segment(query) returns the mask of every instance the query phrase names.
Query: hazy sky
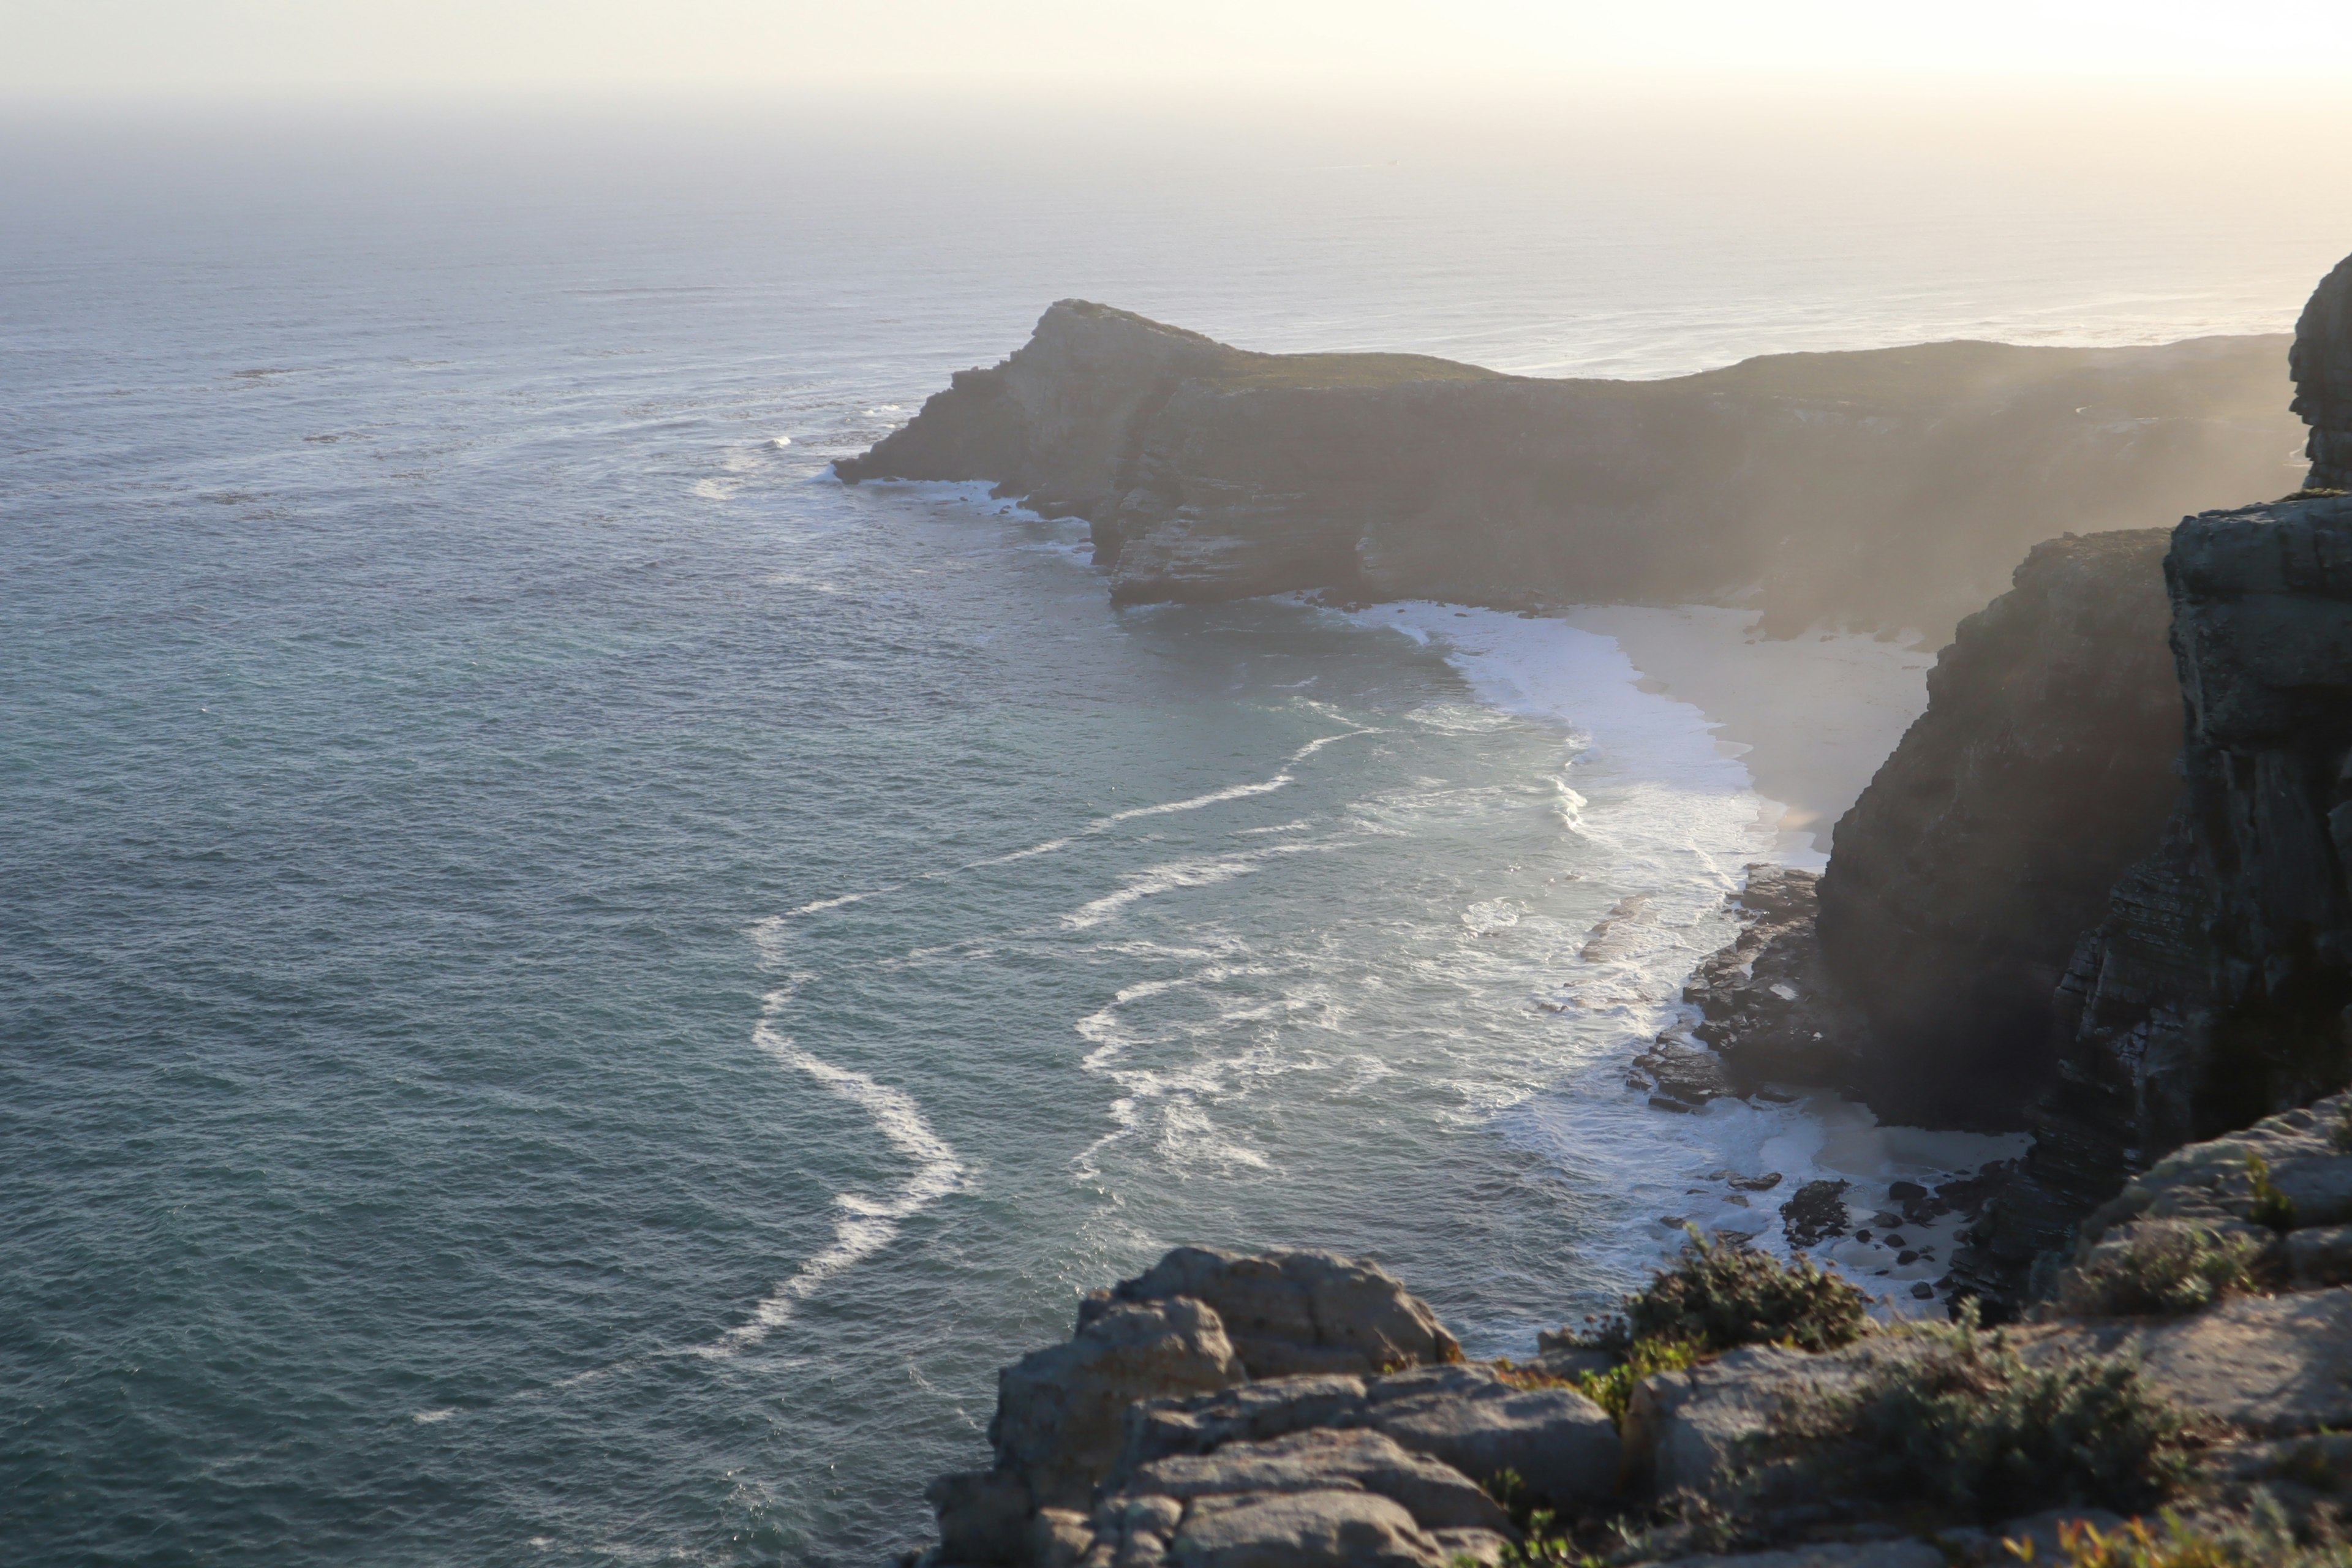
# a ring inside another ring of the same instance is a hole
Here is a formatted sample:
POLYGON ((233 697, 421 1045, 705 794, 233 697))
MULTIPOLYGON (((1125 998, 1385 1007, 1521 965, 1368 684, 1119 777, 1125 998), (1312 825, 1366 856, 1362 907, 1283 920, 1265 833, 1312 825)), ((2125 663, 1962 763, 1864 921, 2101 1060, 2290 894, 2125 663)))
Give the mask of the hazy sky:
POLYGON ((0 93, 14 99, 224 95, 330 89, 444 92, 482 89, 879 88, 952 85, 971 92, 1041 81, 1102 89, 1123 82, 1267 84, 1405 82, 1444 86, 1496 76, 1526 83, 1597 75, 1665 79, 1732 72, 1801 73, 1860 79, 1923 75, 2063 77, 2185 80, 2352 79, 2352 0, 0 0, 0 93))

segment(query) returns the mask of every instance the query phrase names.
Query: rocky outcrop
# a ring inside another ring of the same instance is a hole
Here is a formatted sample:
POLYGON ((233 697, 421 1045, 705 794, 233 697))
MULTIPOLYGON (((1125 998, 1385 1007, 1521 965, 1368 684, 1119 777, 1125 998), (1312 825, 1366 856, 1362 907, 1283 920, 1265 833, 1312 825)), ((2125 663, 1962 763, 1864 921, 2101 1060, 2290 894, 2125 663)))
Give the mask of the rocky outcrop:
POLYGON ((2013 588, 1964 621, 1927 677, 1928 706, 1835 829, 1831 863, 1819 886, 1818 945, 1830 976, 1867 1021, 1868 1045, 1851 1053, 1850 1079, 1885 1119, 1912 1123, 2012 1128, 2050 1079, 2054 990, 2081 933, 2098 920, 2118 875, 2155 848, 2180 789, 2171 763, 2180 746, 2181 694, 2167 637, 2172 611, 2164 586, 2165 531, 2136 530, 2053 540, 2035 547, 2015 572, 2013 588))
POLYGON ((2338 264, 2317 287, 2299 319, 2289 367, 2297 390, 2292 409, 2311 426, 2305 449, 2311 463, 2306 488, 2352 490, 2352 257, 2338 264))
MULTIPOLYGON (((1085 1558, 1094 1544, 1087 1520, 1107 1481, 1132 1499, 1182 1497, 1187 1521, 1195 1502, 1224 1522, 1187 1541, 1223 1540, 1242 1527, 1221 1511, 1234 1496, 1374 1491, 1410 1511, 1402 1528, 1373 1503, 1266 1505, 1248 1528, 1292 1531, 1296 1549, 1342 1552, 1329 1561, 1444 1564, 1451 1558, 1415 1530, 1462 1528, 1465 1507, 1483 1524, 1500 1517, 1473 1482, 1445 1467, 1445 1458, 1508 1451, 1509 1432, 1562 1419, 1561 1412, 1513 1407, 1510 1390, 1413 1380, 1407 1368, 1460 1361, 1459 1346, 1427 1307, 1376 1265, 1307 1249, 1252 1255, 1186 1247, 1171 1252, 1149 1272, 1085 1299, 1070 1342, 1031 1353, 1000 1373, 998 1406, 989 1428, 993 1467, 940 1478, 926 1492, 939 1515, 944 1563, 1022 1565, 1085 1558), (1394 1484, 1366 1487, 1373 1435, 1424 1458, 1382 1471, 1394 1484), (1335 1426, 1370 1429, 1349 1447, 1281 1443, 1295 1434, 1335 1426), (1222 1468, 1190 1463, 1234 1447, 1222 1468), (1428 1503, 1434 1485, 1454 1501, 1428 1503)), ((1607 1422, 1588 1405, 1568 1415, 1607 1422)))
POLYGON ((2352 998, 2352 500, 2325 497, 2193 516, 2177 528, 2166 566, 2175 611, 2173 644, 2187 712, 2183 797, 2158 851, 2118 881, 2105 918, 2080 943, 2061 986, 2056 1084, 2030 1118, 2037 1137, 2021 1184, 1996 1205, 1961 1268, 1993 1300, 2015 1300, 2048 1289, 2076 1222, 2130 1176, 2189 1140, 2214 1136, 2343 1085, 2352 1063, 2346 1010, 2352 998))
MULTIPOLYGON (((1729 901, 1742 923, 1735 941, 1703 961, 1684 986, 1683 1000, 1702 1013, 1691 1034, 1716 1053, 1728 1083, 1712 1092, 1748 1092, 1772 1081, 1849 1087, 1859 1079, 1868 1048, 1868 1025, 1830 977, 1818 941, 1819 879, 1811 872, 1759 864, 1748 867, 1745 888, 1729 901)), ((1696 1067, 1673 1056, 1664 1040, 1654 1051, 1660 1066, 1680 1065, 1679 1083, 1706 1087, 1696 1067)), ((1665 1072, 1658 1071, 1662 1090, 1675 1093, 1665 1072)))
POLYGON ((1459 1361, 1459 1345, 1427 1308, 1378 1266, 1312 1250, 1249 1255, 1194 1247, 1173 1249, 1147 1273, 1087 1297, 1079 1307, 1081 1330, 1129 1303, 1191 1300, 1213 1310, 1250 1377, 1266 1378, 1320 1373, 1367 1374, 1429 1363, 1459 1361))
POLYGON ((1084 516, 1118 601, 1216 600, 1288 590, 1328 589, 1344 597, 1429 596, 1518 608, 1552 602, 1756 602, 1777 636, 1827 619, 1941 635, 1994 592, 2027 546, 2069 529, 2084 532, 2285 489, 2293 475, 2282 458, 2300 431, 2282 411, 2279 338, 2203 339, 2157 348, 2088 350, 1954 342, 1863 353, 1767 356, 1702 374, 1647 382, 1538 380, 1411 354, 1254 354, 1118 310, 1072 300, 1047 310, 1029 342, 996 367, 961 372, 905 427, 835 469, 843 479, 983 479, 1048 514, 1084 516))

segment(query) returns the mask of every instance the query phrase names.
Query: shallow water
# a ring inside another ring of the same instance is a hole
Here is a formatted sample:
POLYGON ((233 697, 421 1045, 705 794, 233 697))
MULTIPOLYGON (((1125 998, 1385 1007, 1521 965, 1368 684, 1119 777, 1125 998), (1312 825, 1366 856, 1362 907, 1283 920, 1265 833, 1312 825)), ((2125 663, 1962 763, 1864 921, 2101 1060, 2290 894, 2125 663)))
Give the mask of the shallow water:
POLYGON ((1923 219, 1862 203, 1826 243, 1794 223, 1727 268, 1748 215, 1708 220, 1656 188, 1530 207, 1503 181, 1279 164, 1141 189, 1066 170, 1031 181, 680 153, 591 176, 509 150, 412 178, 397 147, 304 160, 276 142, 139 143, 9 164, 0 567, 7 900, 0 908, 0 1530, 28 1563, 869 1562, 922 1533, 921 1479, 979 1460, 997 1364, 1065 1331, 1076 1297, 1181 1242, 1328 1245, 1387 1261, 1485 1353, 1602 1304, 1675 1238, 1663 1214, 1730 1224, 1707 1172, 1930 1169, 1983 1149, 1898 1148, 1838 1109, 1650 1112, 1614 1070, 1726 927, 1718 904, 1776 823, 1695 709, 1646 694, 1609 639, 1428 605, 1345 616, 1278 602, 1112 612, 1073 524, 1047 524, 954 487, 839 487, 824 466, 892 427, 956 366, 1010 350, 1047 300, 1085 293, 1269 347, 1376 346, 1461 353, 1503 366, 1660 374, 1752 351, 1975 331, 2112 340, 2284 323, 2309 273, 2181 246, 2112 309, 2079 213, 1919 275, 1923 219))

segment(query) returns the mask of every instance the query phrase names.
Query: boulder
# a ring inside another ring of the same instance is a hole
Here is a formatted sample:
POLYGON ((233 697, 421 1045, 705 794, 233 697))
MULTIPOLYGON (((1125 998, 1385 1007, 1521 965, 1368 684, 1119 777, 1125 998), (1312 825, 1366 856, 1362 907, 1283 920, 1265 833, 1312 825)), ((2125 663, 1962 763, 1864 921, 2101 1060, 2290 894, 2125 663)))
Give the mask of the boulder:
POLYGON ((1120 1478, 1140 1466, 1168 1456, 1206 1454, 1230 1441, 1263 1441, 1309 1427, 1348 1425, 1363 1405, 1367 1389, 1361 1378, 1339 1375, 1306 1375, 1248 1383, 1219 1393, 1188 1399, 1150 1401, 1129 1409, 1118 1474, 1120 1478))
POLYGON ((1122 1304, 1189 1298, 1207 1305, 1217 1315, 1249 1376, 1255 1379, 1314 1373, 1368 1375, 1420 1364, 1459 1361, 1461 1350, 1430 1309, 1378 1265, 1322 1251, 1293 1250, 1251 1255, 1180 1247, 1145 1274, 1089 1296, 1080 1306, 1080 1327, 1122 1304))
POLYGON ((1405 1448, 1380 1431, 1313 1429, 1263 1442, 1228 1444, 1208 1455, 1171 1457, 1139 1467, 1121 1489, 1129 1497, 1160 1496, 1184 1501, 1221 1495, 1321 1492, 1354 1489, 1377 1494, 1404 1509, 1420 1528, 1509 1531, 1509 1520, 1494 1500, 1461 1472, 1405 1448))
POLYGON ((1114 1304, 1087 1319, 1072 1342, 1032 1353, 1000 1373, 998 1409, 988 1431, 1001 1468, 1025 1481, 1035 1505, 1084 1509, 1119 1452, 1127 1410, 1135 1401, 1218 1390, 1241 1382, 1246 1374, 1216 1314, 1195 1300, 1177 1299, 1114 1304))
POLYGON ((1410 1513, 1385 1497, 1357 1490, 1318 1490, 1298 1492, 1204 1497, 1188 1510, 1166 1550, 1166 1561, 1179 1568, 1444 1568, 1445 1547, 1416 1526, 1410 1513))
POLYGON ((1618 1432, 1605 1412, 1580 1393, 1563 1387, 1520 1388, 1488 1366, 1456 1365, 1416 1370, 1372 1383, 1358 1421, 1387 1435, 1406 1448, 1433 1458, 1484 1484, 1507 1469, 1519 1475, 1531 1502, 1564 1510, 1606 1500, 1614 1493, 1622 1452, 1618 1432))
POLYGON ((1622 1475, 1625 1489, 1634 1495, 1663 1498, 1685 1491, 1727 1507, 1744 1501, 1752 1488, 1752 1453, 1780 1403, 1811 1384, 1853 1376, 1859 1363, 1851 1351, 1816 1356, 1781 1347, 1747 1347, 1684 1371, 1654 1373, 1634 1387, 1624 1423, 1622 1475))
POLYGON ((2197 1222, 2225 1231, 2256 1232, 2267 1228, 2253 1224, 2257 1200, 2252 1163, 2258 1159, 2294 1209, 2283 1217, 2288 1228, 2335 1226, 2352 1219, 2352 1154, 2341 1151, 2336 1139, 2352 1121, 2352 1094, 2339 1094, 2263 1120, 2236 1132, 2179 1149, 2137 1178, 2083 1223, 2076 1258, 2084 1258, 2123 1226, 2146 1222, 2197 1222))

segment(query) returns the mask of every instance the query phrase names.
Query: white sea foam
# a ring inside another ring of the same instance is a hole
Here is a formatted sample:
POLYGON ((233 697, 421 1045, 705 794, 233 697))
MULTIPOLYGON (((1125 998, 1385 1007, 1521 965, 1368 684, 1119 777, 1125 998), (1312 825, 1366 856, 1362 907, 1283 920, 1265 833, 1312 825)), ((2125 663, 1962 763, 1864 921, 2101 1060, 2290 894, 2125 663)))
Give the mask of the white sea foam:
MULTIPOLYGON (((1729 934, 1720 909, 1750 862, 1810 858, 1776 832, 1780 808, 1758 795, 1743 764, 1716 743, 1710 717, 1689 704, 1641 689, 1640 674, 1613 638, 1554 621, 1418 603, 1353 615, 1442 650, 1482 700, 1498 710, 1559 726, 1566 753, 1557 805, 1564 826, 1608 855, 1607 876, 1628 891, 1565 961, 1541 1007, 1574 1022, 1579 1047, 1557 1087, 1529 1096, 1506 1095, 1490 1108, 1503 1134, 1582 1181, 1623 1194, 1636 1217, 1597 1259, 1629 1279, 1681 1245, 1680 1221, 1754 1234, 1755 1245, 1787 1254, 1777 1205, 1809 1180, 1845 1180, 1859 1215, 1887 1205, 1886 1185, 1898 1179, 1933 1184, 2021 1150, 2021 1141, 1880 1127, 1867 1110, 1824 1093, 1785 1105, 1717 1100, 1694 1115, 1660 1112, 1623 1082, 1628 1058, 1658 1035, 1695 1023, 1679 1003, 1680 985, 1696 962, 1729 934), (1782 1177, 1769 1194, 1740 1194, 1717 1178, 1725 1173, 1782 1177)), ((1846 1241, 1820 1254, 1871 1290, 1898 1289, 1885 1312, 1927 1310, 1907 1289, 1948 1268, 1956 1216, 1904 1229, 1908 1250, 1932 1246, 1937 1256, 1900 1266, 1891 1251, 1846 1241)), ((1462 917, 1477 931, 1499 930, 1490 905, 1474 904, 1462 917)))
POLYGON ((805 1075, 864 1111, 886 1142, 915 1169, 887 1198, 845 1192, 834 1199, 838 1213, 832 1245, 811 1258, 755 1306, 751 1319, 696 1352, 715 1357, 732 1356, 768 1339, 825 1281, 890 1245, 903 1222, 961 1188, 964 1169, 954 1150, 933 1131, 912 1098, 866 1075, 831 1064, 807 1051, 775 1026, 795 990, 789 984, 768 993, 753 1037, 758 1047, 787 1068, 805 1075))
POLYGON ((1079 930, 1099 925, 1141 900, 1173 890, 1214 886, 1250 874, 1266 862, 1295 854, 1325 852, 1349 847, 1350 840, 1277 845, 1245 854, 1202 861, 1173 862, 1150 867, 1129 875, 1121 888, 1061 917, 1065 929, 1079 930))

